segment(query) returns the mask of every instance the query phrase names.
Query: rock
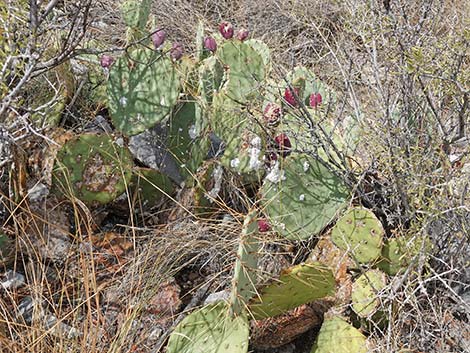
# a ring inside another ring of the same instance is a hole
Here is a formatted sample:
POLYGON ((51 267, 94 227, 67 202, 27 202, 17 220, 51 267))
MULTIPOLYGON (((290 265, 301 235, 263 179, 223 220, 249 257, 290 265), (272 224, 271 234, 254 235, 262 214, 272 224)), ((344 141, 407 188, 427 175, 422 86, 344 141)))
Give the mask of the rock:
POLYGON ((179 171, 178 165, 176 161, 168 150, 165 145, 165 140, 167 136, 167 132, 165 128, 158 125, 153 128, 145 131, 137 135, 130 137, 129 142, 129 149, 134 157, 146 166, 159 171, 168 176, 179 185, 184 181, 184 180, 179 171))
POLYGON ((11 290, 19 288, 25 285, 25 279, 24 275, 21 274, 13 271, 12 270, 8 270, 4 275, 0 283, 0 286, 4 288, 3 289, 7 290, 11 290))

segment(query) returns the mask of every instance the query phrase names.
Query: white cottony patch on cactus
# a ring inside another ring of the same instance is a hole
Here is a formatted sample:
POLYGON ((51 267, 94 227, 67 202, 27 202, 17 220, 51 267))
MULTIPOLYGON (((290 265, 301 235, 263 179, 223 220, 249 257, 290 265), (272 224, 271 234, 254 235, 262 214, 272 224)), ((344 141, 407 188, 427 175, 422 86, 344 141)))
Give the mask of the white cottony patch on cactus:
POLYGON ((277 160, 276 162, 269 172, 266 176, 266 179, 271 182, 274 183, 278 183, 278 182, 286 179, 284 170, 280 170, 279 162, 277 160))
POLYGON ((120 103, 122 107, 126 107, 127 105, 127 98, 123 96, 123 98, 122 96, 119 100, 119 104, 120 103))
POLYGON ((239 164, 240 166, 240 162, 239 158, 234 158, 236 159, 232 159, 230 162, 230 166, 233 168, 238 168, 239 164))
POLYGON ((261 139, 258 135, 251 140, 249 152, 250 156, 249 164, 249 168, 253 170, 258 170, 262 165, 262 163, 259 158, 260 158, 262 143, 261 144, 261 139))
POLYGON ((305 194, 301 194, 299 197, 300 202, 301 201, 304 201, 305 199, 305 194))
POLYGON ((304 161, 303 164, 303 168, 304 172, 307 172, 310 166, 309 162, 308 161, 304 161))
POLYGON ((198 135, 197 130, 195 124, 194 124, 190 126, 188 132, 189 136, 192 140, 196 139, 198 135))
POLYGON ((213 202, 213 198, 217 197, 221 189, 223 173, 223 169, 222 166, 218 166, 213 170, 212 175, 213 180, 214 178, 214 186, 207 194, 208 198, 211 203, 213 202))

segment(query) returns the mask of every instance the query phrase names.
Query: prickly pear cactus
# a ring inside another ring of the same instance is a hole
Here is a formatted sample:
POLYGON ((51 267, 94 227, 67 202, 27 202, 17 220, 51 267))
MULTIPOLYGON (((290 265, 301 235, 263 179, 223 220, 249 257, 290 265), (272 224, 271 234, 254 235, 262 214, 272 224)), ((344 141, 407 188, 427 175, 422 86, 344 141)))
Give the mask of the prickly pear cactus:
POLYGON ((256 293, 256 274, 258 258, 259 245, 259 241, 257 238, 258 233, 257 212, 251 211, 245 218, 242 232, 239 243, 238 255, 235 267, 233 280, 232 282, 231 305, 231 310, 234 315, 240 315, 245 309, 248 302, 256 293))
POLYGON ((384 273, 379 270, 369 270, 355 280, 352 287, 352 307, 353 309, 359 317, 366 318, 374 314, 377 310, 380 304, 380 301, 376 294, 386 286, 386 277, 384 273))
POLYGON ((202 21, 198 21, 198 26, 196 32, 196 49, 195 47, 196 53, 196 58, 199 62, 203 60, 205 56, 204 47, 204 25, 202 21))
POLYGON ((386 239, 382 248, 380 261, 378 262, 377 267, 381 270, 390 275, 394 275, 405 270, 423 246, 428 254, 431 250, 431 244, 425 238, 417 237, 411 238, 407 236, 401 236, 401 237, 386 239))
POLYGON ((210 142, 205 132, 206 128, 202 116, 202 111, 195 101, 188 100, 188 101, 175 108, 170 117, 166 123, 168 131, 168 138, 165 145, 177 162, 180 168, 181 174, 188 178, 192 176, 200 166, 207 154, 210 147, 210 142))
POLYGON ((363 334, 340 317, 334 317, 330 318, 325 318, 315 342, 310 353, 367 353, 368 351, 366 344, 366 338, 363 334))
POLYGON ((131 179, 133 163, 132 157, 127 148, 117 145, 109 136, 89 133, 80 135, 66 142, 58 152, 55 161, 53 172, 53 185, 58 193, 67 195, 71 193, 84 202, 93 203, 97 202, 103 204, 111 201, 124 192, 131 179))
POLYGON ((227 41, 217 50, 217 56, 224 66, 228 67, 228 81, 224 87, 226 93, 229 98, 237 102, 245 102, 254 97, 259 96, 259 92, 266 75, 266 69, 262 58, 255 49, 246 43, 238 41, 227 41))
POLYGON ((223 81, 224 73, 223 67, 216 57, 212 56, 204 60, 199 68, 199 88, 202 104, 208 107, 208 105, 212 103, 214 92, 220 91, 219 90, 223 81))
POLYGON ((355 207, 348 210, 338 221, 335 225, 331 234, 333 243, 340 248, 348 251, 353 259, 361 263, 366 263, 374 261, 380 256, 383 242, 384 230, 381 223, 372 212, 364 208, 359 207, 355 207))
POLYGON ((256 320, 279 315, 289 310, 317 299, 323 298, 334 294, 336 282, 331 269, 318 263, 309 263, 299 265, 286 269, 277 280, 272 280, 272 282, 262 288, 258 289, 258 295, 251 302, 248 307, 248 311, 256 320))
POLYGON ((120 9, 124 20, 127 26, 131 28, 137 28, 142 30, 145 28, 150 12, 151 0, 125 0, 121 5, 120 9))
POLYGON ((335 216, 338 211, 346 204, 349 198, 349 191, 342 181, 319 162, 308 156, 299 154, 290 156, 277 162, 268 173, 261 189, 262 201, 265 211, 278 232, 286 238, 295 240, 306 239, 321 232, 335 216))
POLYGON ((131 181, 132 190, 138 204, 145 208, 152 207, 163 198, 172 194, 174 190, 174 185, 168 177, 155 170, 148 168, 135 168, 131 181))
POLYGON ((108 84, 108 100, 112 120, 117 129, 128 136, 135 135, 155 125, 167 117, 177 100, 180 88, 180 78, 170 59, 161 55, 159 52, 148 49, 137 49, 118 59, 110 69, 108 84))
POLYGON ((260 55, 267 70, 269 73, 269 71, 271 67, 271 53, 270 49, 267 44, 266 45, 263 41, 256 39, 250 39, 245 41, 245 43, 249 45, 260 55))
POLYGON ((250 116, 242 106, 228 98, 223 93, 214 95, 213 108, 213 114, 211 120, 211 126, 215 134, 223 140, 225 144, 225 152, 221 159, 222 164, 228 168, 240 174, 261 173, 263 165, 264 145, 262 137, 262 131, 258 125, 254 124, 250 116))
POLYGON ((228 308, 226 302, 218 302, 204 307, 190 314, 178 325, 170 336, 167 347, 166 353, 243 353, 248 352, 249 325, 245 314, 232 318, 229 314, 228 308))

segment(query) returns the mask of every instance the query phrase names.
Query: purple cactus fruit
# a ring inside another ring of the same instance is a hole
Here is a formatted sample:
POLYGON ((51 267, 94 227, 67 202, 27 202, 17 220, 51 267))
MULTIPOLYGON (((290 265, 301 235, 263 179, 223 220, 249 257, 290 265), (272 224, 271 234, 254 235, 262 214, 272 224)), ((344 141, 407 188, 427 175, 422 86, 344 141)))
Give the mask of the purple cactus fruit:
POLYGON ((234 30, 232 24, 228 22, 221 22, 219 26, 219 30, 222 36, 226 39, 230 39, 232 38, 234 34, 234 30))
POLYGON ((105 68, 109 68, 113 63, 114 62, 114 58, 108 55, 102 55, 100 59, 100 63, 101 67, 105 68))
POLYGON ((322 97, 320 93, 312 93, 310 96, 309 101, 310 107, 315 108, 322 103, 322 97))
POLYGON ((182 44, 178 42, 174 42, 176 43, 173 43, 172 47, 170 50, 170 57, 174 60, 176 61, 180 59, 183 55, 183 53, 184 49, 182 44))
POLYGON ((279 122, 282 117, 282 109, 280 106, 275 103, 269 102, 265 107, 263 112, 263 116, 265 120, 268 125, 275 125, 279 122))
POLYGON ((286 102, 290 105, 294 107, 296 107, 298 106, 298 102, 297 101, 296 96, 298 97, 300 92, 299 88, 293 87, 293 89, 287 87, 284 93, 284 98, 286 102))
POLYGON ((160 48, 163 44, 166 38, 166 33, 165 31, 161 29, 152 34, 151 39, 156 49, 160 48))
POLYGON ((286 134, 282 133, 277 136, 276 136, 274 140, 277 145, 278 153, 283 157, 287 157, 290 153, 291 148, 292 146, 290 140, 286 134))
POLYGON ((237 33, 237 38, 241 41, 243 41, 247 39, 249 35, 249 31, 247 29, 243 28, 241 29, 239 29, 237 33))
POLYGON ((264 232, 269 232, 267 231, 271 230, 271 225, 265 219, 261 219, 259 220, 258 221, 258 228, 259 232, 263 233, 264 232))
POLYGON ((204 40, 204 48, 212 52, 215 52, 217 49, 217 45, 216 40, 212 37, 206 37, 204 40))

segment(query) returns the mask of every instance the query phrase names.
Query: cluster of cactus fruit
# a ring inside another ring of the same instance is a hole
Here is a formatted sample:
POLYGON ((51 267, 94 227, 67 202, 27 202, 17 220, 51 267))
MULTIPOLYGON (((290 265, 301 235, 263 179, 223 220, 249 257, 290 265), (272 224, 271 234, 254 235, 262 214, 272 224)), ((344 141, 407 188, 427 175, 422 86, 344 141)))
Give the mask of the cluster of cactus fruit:
MULTIPOLYGON (((175 329, 169 339, 167 352, 248 352, 250 319, 258 320, 279 315, 291 309, 316 300, 335 297, 337 286, 333 269, 327 264, 309 261, 284 270, 280 277, 262 285, 257 283, 257 263, 259 255, 260 233, 271 231, 287 239, 295 241, 305 240, 324 233, 325 229, 338 215, 343 214, 331 230, 331 242, 352 259, 356 269, 375 268, 365 272, 354 282, 351 307, 359 318, 368 319, 379 311, 377 293, 385 287, 386 273, 393 275, 405 267, 410 256, 409 247, 399 239, 386 239, 382 225, 370 210, 358 207, 346 208, 351 200, 351 191, 339 176, 326 166, 324 161, 332 157, 320 152, 317 157, 302 152, 304 147, 312 144, 311 128, 299 119, 296 112, 301 108, 308 113, 315 124, 322 124, 340 151, 351 151, 350 136, 341 136, 325 118, 324 109, 335 102, 335 94, 305 67, 297 67, 280 82, 272 80, 269 48, 260 41, 248 38, 250 32, 241 28, 236 34, 232 25, 226 21, 220 24, 218 34, 206 35, 201 24, 196 37, 196 56, 185 56, 183 47, 178 41, 168 45, 166 31, 161 28, 146 32, 150 1, 129 1, 124 2, 125 20, 134 38, 138 37, 143 45, 131 46, 118 59, 104 54, 99 61, 107 76, 107 99, 110 116, 116 130, 124 136, 116 138, 102 134, 86 133, 67 141, 57 153, 54 170, 54 186, 59 193, 78 198, 89 204, 106 203, 133 188, 144 189, 143 195, 150 204, 155 204, 155 199, 172 193, 175 187, 170 179, 160 171, 134 166, 132 156, 125 145, 127 139, 159 125, 167 134, 166 148, 188 184, 200 189, 206 182, 192 179, 204 164, 206 178, 220 177, 224 171, 239 175, 243 183, 261 183, 256 203, 260 205, 246 216, 240 240, 230 300, 208 305, 188 315, 175 329), (224 150, 222 155, 209 162, 205 160, 211 144, 211 133, 223 141, 224 150)), ((338 351, 347 352, 366 352, 366 337, 343 317, 333 316, 325 318, 311 353, 338 351)), ((201 191, 212 200, 218 196, 215 189, 201 191)))

